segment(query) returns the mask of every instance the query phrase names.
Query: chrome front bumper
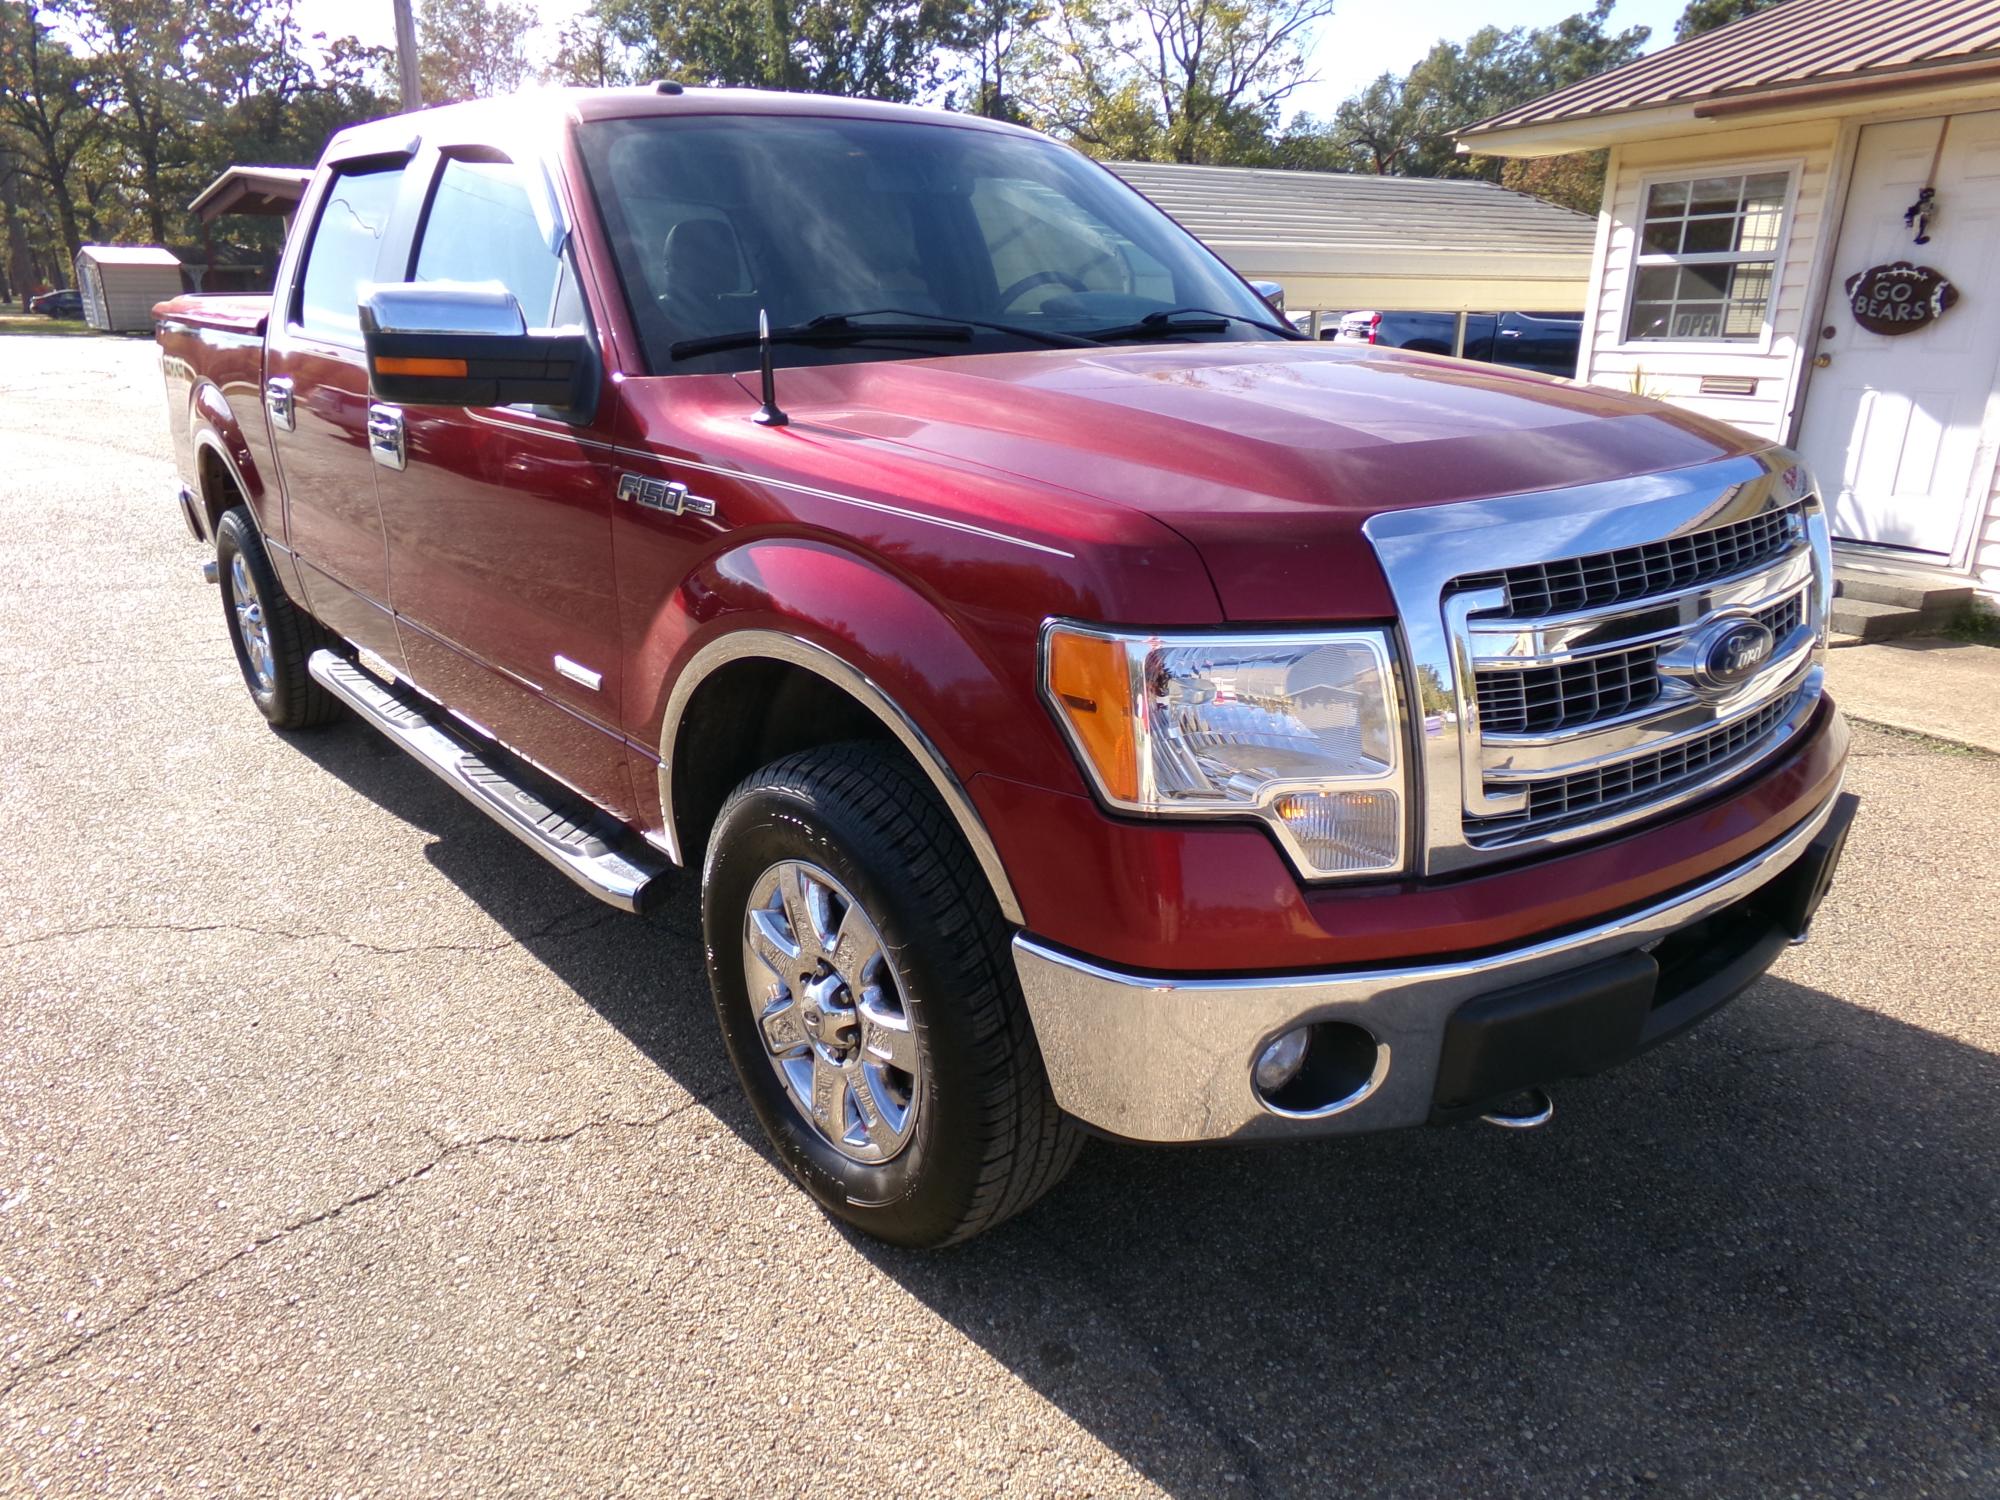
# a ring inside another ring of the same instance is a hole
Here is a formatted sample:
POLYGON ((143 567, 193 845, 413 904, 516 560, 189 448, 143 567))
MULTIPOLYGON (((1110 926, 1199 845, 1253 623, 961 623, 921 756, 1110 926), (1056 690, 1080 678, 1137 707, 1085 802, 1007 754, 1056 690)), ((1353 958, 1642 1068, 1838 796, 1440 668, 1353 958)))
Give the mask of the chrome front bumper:
POLYGON ((1300 977, 1171 979, 1116 972, 1045 946, 1023 933, 1013 940, 1016 963, 1056 1100, 1073 1117, 1118 1137, 1151 1142, 1273 1139, 1379 1130, 1424 1123, 1431 1118, 1447 1023, 1468 1000, 1634 951, 1743 901, 1792 869, 1833 817, 1841 799, 1837 790, 1812 815, 1761 852, 1688 891, 1598 926, 1480 958, 1423 966, 1300 977), (1261 1100, 1251 1083, 1252 1062, 1270 1041, 1295 1026, 1324 1021, 1352 1023, 1372 1035, 1378 1046, 1374 1075, 1338 1110, 1302 1119, 1275 1112, 1261 1100))

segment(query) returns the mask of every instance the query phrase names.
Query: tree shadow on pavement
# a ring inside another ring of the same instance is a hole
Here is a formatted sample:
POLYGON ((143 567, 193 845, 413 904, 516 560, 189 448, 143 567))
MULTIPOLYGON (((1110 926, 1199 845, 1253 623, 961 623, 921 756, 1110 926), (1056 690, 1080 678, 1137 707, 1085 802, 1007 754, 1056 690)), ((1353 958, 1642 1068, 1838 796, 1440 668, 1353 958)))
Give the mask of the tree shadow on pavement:
MULTIPOLYGON (((1813 989, 1769 977, 1707 1025, 1613 1073, 1560 1087, 1554 1124, 1528 1134, 1465 1126, 1272 1148, 1147 1149, 1092 1142, 1068 1182, 1027 1215, 958 1250, 921 1256, 850 1237, 858 1251, 1154 1483, 1177 1496, 1379 1494, 1401 1496, 2000 1494, 2000 1059, 1813 989)), ((770 1154, 731 1077, 707 998, 692 878, 656 917, 605 921, 580 938, 549 919, 588 900, 391 747, 356 725, 299 747, 375 803, 436 835, 434 864, 635 1045, 769 1160, 770 1154)))

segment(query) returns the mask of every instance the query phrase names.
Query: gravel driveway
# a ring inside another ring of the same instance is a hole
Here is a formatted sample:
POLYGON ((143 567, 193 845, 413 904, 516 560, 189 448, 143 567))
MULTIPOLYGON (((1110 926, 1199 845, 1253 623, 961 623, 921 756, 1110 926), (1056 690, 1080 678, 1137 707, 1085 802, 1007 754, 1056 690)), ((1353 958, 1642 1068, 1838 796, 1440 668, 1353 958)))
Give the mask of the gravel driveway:
POLYGON ((1713 1023, 1615 1074, 1561 1089, 1553 1126, 1519 1135, 1473 1126, 1284 1149, 1143 1151, 1092 1142, 1070 1181, 1028 1217, 946 1255, 896 1253, 843 1235, 777 1172, 727 1071, 702 977, 692 891, 648 921, 596 906, 358 723, 288 738, 253 713, 174 505, 158 368, 145 342, 0 336, 0 1381, 0 1489, 47 1493, 1257 1495, 2000 1495, 2000 912, 2000 762, 1861 729, 1849 782, 1866 804, 1815 940, 1713 1023))

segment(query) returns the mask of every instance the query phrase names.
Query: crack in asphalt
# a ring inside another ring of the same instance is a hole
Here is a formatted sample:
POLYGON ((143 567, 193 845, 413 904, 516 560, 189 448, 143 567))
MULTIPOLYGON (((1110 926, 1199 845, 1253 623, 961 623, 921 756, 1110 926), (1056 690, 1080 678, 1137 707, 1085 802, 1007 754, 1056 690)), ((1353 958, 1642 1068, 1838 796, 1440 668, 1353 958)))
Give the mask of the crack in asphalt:
POLYGON ((1 1400, 99 1340, 124 1329, 156 1307, 176 1299, 239 1262, 284 1239, 338 1219, 405 1186, 421 1181, 446 1161, 461 1154, 493 1146, 541 1146, 565 1143, 591 1131, 617 1129, 640 1131, 658 1129, 684 1113, 707 1104, 719 1089, 696 1093, 659 1115, 635 1120, 615 1118, 587 1120, 566 1129, 538 1134, 501 1132, 445 1145, 422 1164, 338 1203, 262 1234, 237 1250, 168 1287, 151 1294, 107 1324, 86 1331, 66 1345, 17 1369, 0 1389, 1 1400))
POLYGON ((1107 1319, 1138 1349, 1160 1383, 1173 1396, 1224 1457, 1227 1471, 1237 1474, 1254 1500, 1269 1500, 1275 1493, 1264 1473, 1253 1442, 1229 1424, 1213 1402, 1204 1405, 1188 1381, 1134 1317, 1117 1287, 1100 1276, 1096 1264, 1079 1255, 1068 1245, 1030 1223, 1023 1227, 1049 1250, 1051 1258, 1070 1264, 1073 1276, 1087 1288, 1107 1319))
POLYGON ((231 932, 298 942, 332 941, 360 951, 389 956, 426 952, 491 954, 553 938, 567 938, 587 933, 628 914, 593 902, 558 914, 533 930, 488 943, 425 942, 400 945, 377 944, 329 930, 301 930, 237 922, 189 923, 113 921, 38 933, 0 943, 0 952, 109 932, 196 934, 231 932))

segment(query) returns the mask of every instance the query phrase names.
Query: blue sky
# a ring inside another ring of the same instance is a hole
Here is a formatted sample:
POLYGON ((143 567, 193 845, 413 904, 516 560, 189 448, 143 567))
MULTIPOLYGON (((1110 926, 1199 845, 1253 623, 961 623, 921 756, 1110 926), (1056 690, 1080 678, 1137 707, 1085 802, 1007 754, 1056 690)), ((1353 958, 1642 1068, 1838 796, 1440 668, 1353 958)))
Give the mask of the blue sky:
MULTIPOLYGON (((1438 40, 1460 40, 1485 25, 1542 26, 1583 9, 1590 0, 1345 0, 1320 30, 1312 58, 1317 80, 1296 92, 1287 110, 1326 114, 1383 71, 1405 71, 1438 40)), ((297 12, 307 31, 357 35, 369 43, 393 44, 391 0, 301 0, 297 12)), ((1652 47, 1668 43, 1686 0, 1618 0, 1612 19, 1615 28, 1646 25, 1653 29, 1652 47)), ((584 0, 529 0, 549 31, 582 8, 584 0)))

